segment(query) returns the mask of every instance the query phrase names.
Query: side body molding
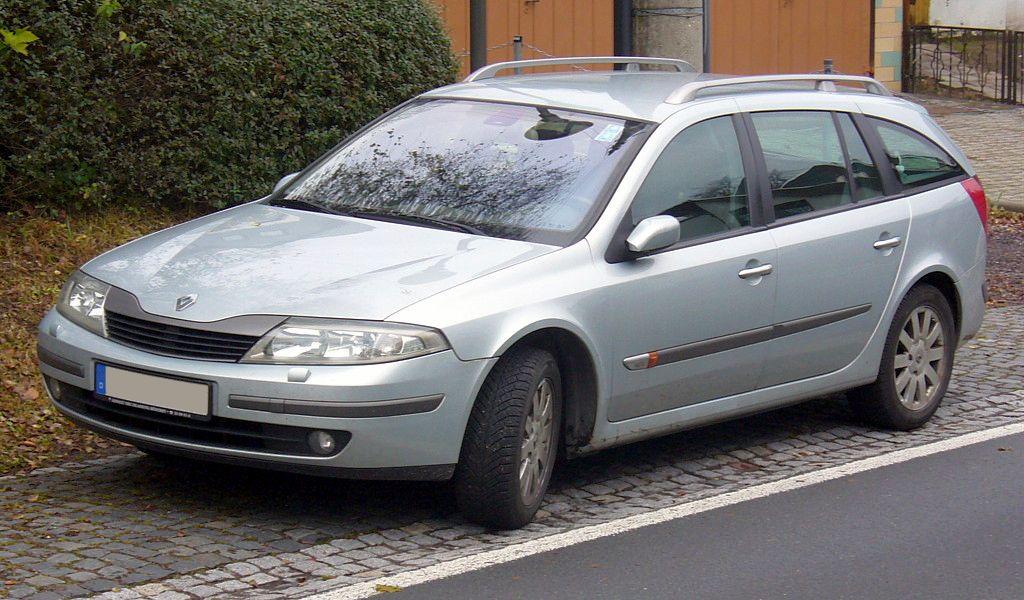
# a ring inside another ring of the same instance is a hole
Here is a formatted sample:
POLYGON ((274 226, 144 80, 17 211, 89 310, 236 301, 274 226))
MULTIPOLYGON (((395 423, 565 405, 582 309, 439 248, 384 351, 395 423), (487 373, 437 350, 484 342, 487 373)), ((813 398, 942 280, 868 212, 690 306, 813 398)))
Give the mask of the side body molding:
POLYGON ((639 370, 725 351, 805 331, 847 319, 868 312, 871 308, 871 303, 847 308, 775 324, 768 327, 763 327, 673 347, 653 351, 624 358, 623 363, 628 370, 639 370))

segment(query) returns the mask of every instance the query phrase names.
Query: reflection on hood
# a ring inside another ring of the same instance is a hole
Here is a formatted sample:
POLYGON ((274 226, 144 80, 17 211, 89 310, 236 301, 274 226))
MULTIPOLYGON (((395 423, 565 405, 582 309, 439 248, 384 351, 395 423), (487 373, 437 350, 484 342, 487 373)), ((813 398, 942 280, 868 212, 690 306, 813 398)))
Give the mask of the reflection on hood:
POLYGON ((370 319, 381 319, 421 299, 488 273, 532 258, 556 249, 550 246, 391 223, 249 204, 201 218, 132 242, 92 260, 83 267, 88 274, 135 294, 144 309, 152 313, 199 321, 211 321, 243 314, 275 314, 370 319), (195 293, 198 301, 183 312, 174 311, 176 298, 195 293))

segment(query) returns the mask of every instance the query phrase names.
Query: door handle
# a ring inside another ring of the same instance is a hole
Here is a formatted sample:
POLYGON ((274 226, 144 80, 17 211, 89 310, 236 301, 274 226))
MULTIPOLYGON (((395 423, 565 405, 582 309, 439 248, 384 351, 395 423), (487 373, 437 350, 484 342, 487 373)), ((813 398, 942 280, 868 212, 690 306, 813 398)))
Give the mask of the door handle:
POLYGON ((754 277, 758 277, 770 274, 774 267, 770 264, 765 264, 760 266, 744 269, 738 272, 738 276, 742 279, 746 279, 754 277))
POLYGON ((894 248, 901 244, 901 238, 897 236, 887 239, 874 242, 873 247, 874 249, 879 250, 894 248))

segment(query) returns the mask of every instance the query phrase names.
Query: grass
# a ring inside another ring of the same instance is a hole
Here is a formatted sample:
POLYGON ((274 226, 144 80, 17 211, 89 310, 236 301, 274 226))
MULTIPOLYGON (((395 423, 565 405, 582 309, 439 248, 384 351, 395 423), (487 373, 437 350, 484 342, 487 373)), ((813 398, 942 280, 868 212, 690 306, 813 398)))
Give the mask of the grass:
POLYGON ((3 284, 0 288, 0 474, 24 471, 41 466, 116 451, 122 445, 101 438, 71 424, 51 407, 43 389, 36 362, 35 335, 37 325, 45 313, 55 302, 61 286, 72 271, 95 255, 140 236, 187 219, 188 215, 159 209, 145 210, 119 208, 100 213, 84 214, 63 219, 37 214, 7 214, 0 223, 0 271, 3 275, 3 284))

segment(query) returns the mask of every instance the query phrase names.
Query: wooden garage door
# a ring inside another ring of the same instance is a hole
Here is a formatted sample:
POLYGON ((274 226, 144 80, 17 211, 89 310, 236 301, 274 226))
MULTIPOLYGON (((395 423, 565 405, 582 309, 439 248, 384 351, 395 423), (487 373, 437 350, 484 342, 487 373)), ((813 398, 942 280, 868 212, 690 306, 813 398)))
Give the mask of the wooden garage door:
MULTIPOLYGON (((613 22, 613 0, 488 0, 487 7, 488 64, 513 59, 512 38, 518 34, 524 37, 523 59, 542 58, 546 56, 612 55, 614 46, 613 22)), ((452 41, 454 53, 460 57, 462 75, 467 74, 469 69, 469 0, 433 0, 438 7, 452 41)))
POLYGON ((469 64, 470 38, 469 13, 469 0, 433 0, 434 4, 438 7, 439 13, 451 41, 453 53, 460 59, 460 72, 464 75, 468 72, 469 64))
POLYGON ((825 58, 833 58, 836 71, 848 74, 865 74, 871 72, 871 7, 874 0, 713 0, 710 4, 711 72, 736 74, 797 73, 820 71, 825 58))

